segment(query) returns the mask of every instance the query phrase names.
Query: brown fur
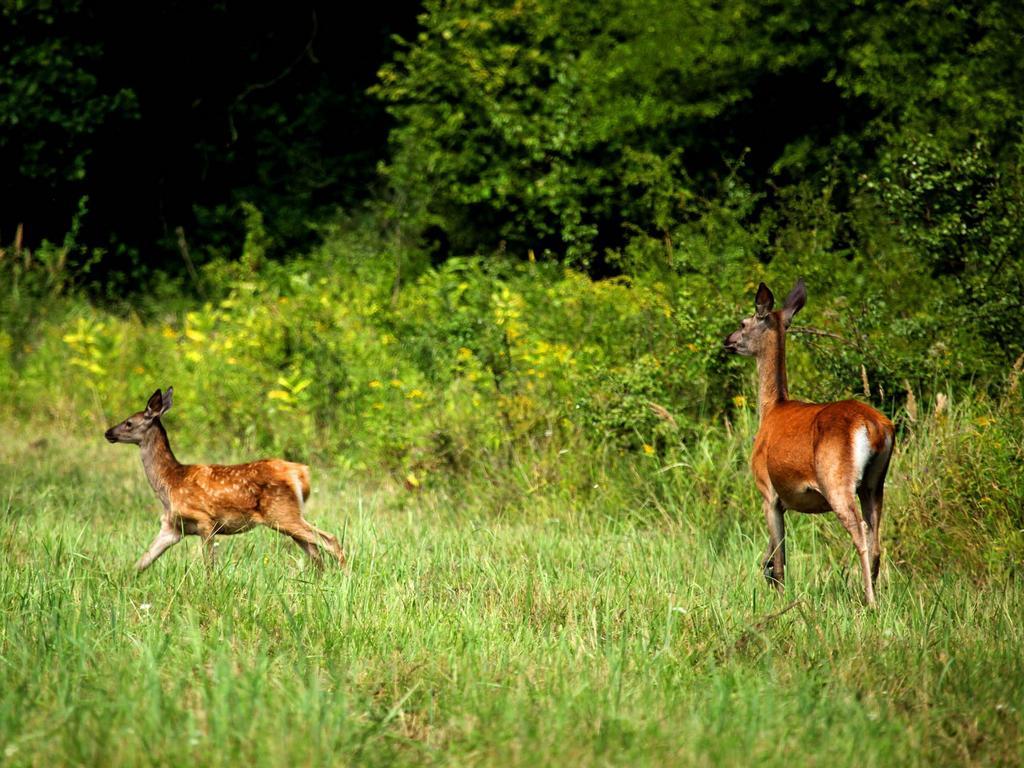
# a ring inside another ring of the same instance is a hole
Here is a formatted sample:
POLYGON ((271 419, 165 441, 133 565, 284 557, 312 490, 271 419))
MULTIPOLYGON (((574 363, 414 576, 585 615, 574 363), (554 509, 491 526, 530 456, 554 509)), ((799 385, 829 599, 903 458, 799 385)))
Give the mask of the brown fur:
POLYGON ((861 560, 866 601, 875 604, 874 584, 878 576, 881 557, 881 521, 885 479, 894 442, 894 429, 890 420, 876 410, 854 399, 818 405, 789 399, 785 363, 786 329, 807 298, 802 281, 798 282, 781 310, 771 311, 775 300, 763 282, 758 290, 755 315, 744 320, 740 328, 725 340, 727 350, 755 357, 758 362, 760 423, 751 460, 755 482, 763 498, 763 508, 770 535, 764 565, 766 577, 780 589, 784 583, 785 541, 783 512, 788 509, 806 513, 834 512, 850 533, 861 560), (862 434, 866 439, 858 456, 857 443, 862 434), (854 501, 855 495, 860 500, 860 511, 854 501))
POLYGON ((136 565, 141 572, 185 535, 198 535, 203 539, 208 560, 212 563, 214 536, 242 533, 260 525, 269 527, 291 537, 318 567, 322 565, 321 549, 326 550, 342 566, 345 561, 344 552, 335 537, 314 527, 305 520, 302 508, 310 493, 310 472, 305 465, 277 459, 271 459, 236 465, 183 465, 175 458, 160 418, 170 407, 173 390, 169 388, 164 396, 157 389, 146 408, 107 431, 106 436, 110 442, 127 442, 140 445, 145 474, 164 507, 159 535, 136 565))

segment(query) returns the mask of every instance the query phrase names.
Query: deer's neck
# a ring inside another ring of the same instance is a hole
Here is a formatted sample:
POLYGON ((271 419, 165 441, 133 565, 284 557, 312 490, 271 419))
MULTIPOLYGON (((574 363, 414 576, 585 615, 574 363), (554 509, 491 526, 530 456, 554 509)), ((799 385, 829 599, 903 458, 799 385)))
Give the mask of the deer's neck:
POLYGON ((161 500, 165 507, 169 507, 169 489, 177 478, 182 465, 178 462, 171 449, 166 431, 159 420, 155 420, 152 430, 148 430, 141 445, 141 455, 145 472, 150 484, 161 500))
POLYGON ((781 326, 781 321, 776 331, 774 343, 770 343, 758 358, 759 390, 759 408, 762 419, 773 407, 789 399, 786 369, 785 342, 785 331, 781 326))

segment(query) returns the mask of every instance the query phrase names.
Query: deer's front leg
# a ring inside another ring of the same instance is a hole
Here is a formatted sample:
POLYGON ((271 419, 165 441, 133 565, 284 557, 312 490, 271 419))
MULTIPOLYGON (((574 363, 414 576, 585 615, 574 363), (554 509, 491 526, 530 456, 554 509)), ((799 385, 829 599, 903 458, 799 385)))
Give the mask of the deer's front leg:
POLYGON ((147 551, 136 564, 137 572, 141 572, 147 568, 169 548, 180 541, 182 537, 181 531, 169 525, 163 524, 160 531, 155 538, 147 551))
POLYGON ((784 509, 777 495, 773 492, 764 494, 763 508, 769 533, 769 542, 763 565, 764 569, 764 574, 769 583, 781 592, 784 584, 785 556, 785 536, 784 509))

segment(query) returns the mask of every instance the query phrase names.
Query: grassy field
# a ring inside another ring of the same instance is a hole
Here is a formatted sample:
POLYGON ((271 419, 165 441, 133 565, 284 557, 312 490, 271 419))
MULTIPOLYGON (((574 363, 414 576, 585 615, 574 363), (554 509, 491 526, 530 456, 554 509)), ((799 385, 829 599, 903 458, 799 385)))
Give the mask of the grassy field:
MULTIPOLYGON (((634 514, 597 490, 580 506, 555 493, 535 499, 504 515, 485 514, 474 499, 382 488, 363 492, 324 472, 316 473, 310 519, 344 536, 351 567, 315 576, 292 543, 265 529, 221 541, 217 569, 207 572, 194 539, 175 547, 141 577, 130 569, 157 529, 157 503, 145 482, 135 449, 55 430, 47 435, 8 423, 0 445, 0 762, 6 765, 207 765, 468 764, 829 765, 1020 764, 1024 758, 1024 585, 1012 565, 964 566, 980 560, 954 556, 934 571, 900 561, 887 565, 876 613, 862 607, 852 550, 831 517, 790 517, 790 587, 782 599, 767 590, 756 565, 764 544, 757 507, 710 510, 681 495, 668 514, 634 514)), ((899 552, 901 506, 910 507, 928 473, 926 449, 911 443, 895 465, 888 510, 899 552)), ((728 450, 741 453, 748 436, 737 434, 728 450)))

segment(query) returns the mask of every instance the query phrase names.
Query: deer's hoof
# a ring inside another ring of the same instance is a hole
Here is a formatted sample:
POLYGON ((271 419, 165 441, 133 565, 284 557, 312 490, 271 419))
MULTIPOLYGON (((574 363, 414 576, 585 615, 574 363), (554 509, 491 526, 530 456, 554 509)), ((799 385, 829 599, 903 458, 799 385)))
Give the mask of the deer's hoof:
POLYGON ((768 584, 772 587, 781 592, 783 588, 783 581, 775 574, 774 564, 772 560, 764 561, 763 568, 763 574, 768 584))

